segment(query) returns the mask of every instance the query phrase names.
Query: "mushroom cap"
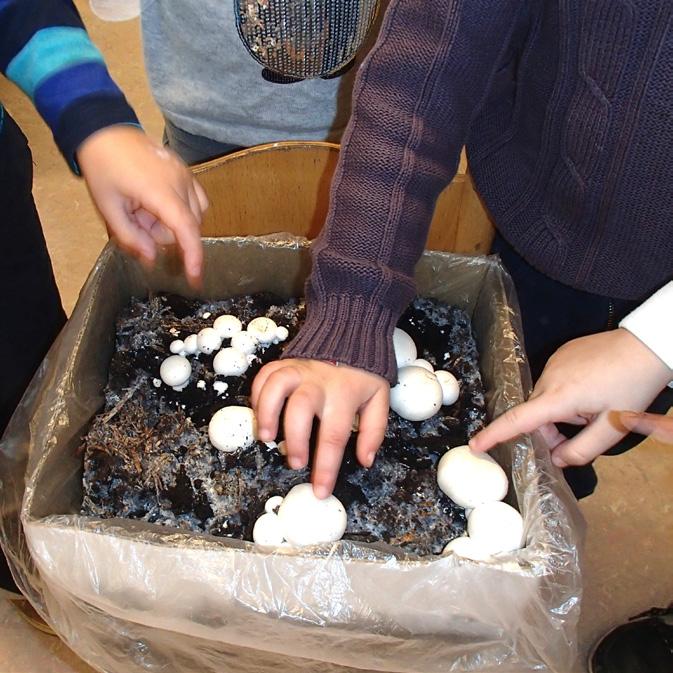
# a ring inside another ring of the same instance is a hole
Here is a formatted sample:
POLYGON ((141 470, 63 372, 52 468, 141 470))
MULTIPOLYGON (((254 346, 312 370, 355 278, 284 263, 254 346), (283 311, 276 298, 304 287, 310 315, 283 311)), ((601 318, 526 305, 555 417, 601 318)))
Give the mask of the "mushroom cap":
POLYGON ((508 478, 501 466, 487 453, 478 453, 472 452, 468 445, 451 448, 441 458, 437 466, 437 481, 440 489, 457 504, 466 508, 474 508, 484 503, 502 500, 506 496, 508 489, 508 478))
POLYGON ((422 421, 430 418, 438 412, 442 405, 442 399, 443 395, 441 386, 434 374, 423 367, 409 366, 401 368, 398 372, 398 383, 390 390, 390 407, 401 417, 411 421, 422 421))
POLYGON ((294 546, 304 546, 337 541, 343 536, 347 525, 347 517, 345 509, 341 502, 333 495, 323 499, 316 498, 311 483, 304 483, 295 486, 290 490, 283 500, 278 511, 278 516, 281 522, 284 536, 287 541, 294 546))

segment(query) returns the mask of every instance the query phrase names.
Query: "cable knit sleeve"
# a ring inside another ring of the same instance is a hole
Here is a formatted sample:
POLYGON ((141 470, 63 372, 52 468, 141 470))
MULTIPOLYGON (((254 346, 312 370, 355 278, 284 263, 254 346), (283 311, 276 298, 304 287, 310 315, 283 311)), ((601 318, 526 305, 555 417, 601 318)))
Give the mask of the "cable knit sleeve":
POLYGON ((107 71, 102 55, 89 39, 76 8, 71 0, 0 0, 0 71, 17 84, 30 98, 52 131, 56 143, 72 169, 77 172, 75 154, 80 144, 91 134, 105 127, 117 124, 139 125, 136 115, 107 71))
POLYGON ((343 141, 338 167, 332 184, 330 208, 325 227, 312 248, 313 269, 306 287, 307 319, 300 333, 288 348, 284 356, 337 361, 374 372, 393 382, 397 376, 391 336, 398 318, 415 293, 413 270, 424 248, 435 199, 454 174, 472 120, 487 92, 492 76, 527 3, 516 0, 393 0, 386 14, 376 46, 361 67, 355 87, 352 117, 343 141))

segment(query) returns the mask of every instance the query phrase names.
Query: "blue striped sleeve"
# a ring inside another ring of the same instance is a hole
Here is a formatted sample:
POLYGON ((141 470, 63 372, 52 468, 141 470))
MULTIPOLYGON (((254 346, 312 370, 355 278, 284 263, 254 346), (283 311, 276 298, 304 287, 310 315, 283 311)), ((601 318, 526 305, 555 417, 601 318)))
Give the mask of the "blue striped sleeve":
POLYGON ((81 143, 90 135, 103 128, 117 124, 133 124, 139 126, 137 118, 122 93, 109 75, 100 51, 90 41, 72 0, 0 0, 0 69, 30 97, 51 129, 57 144, 73 170, 77 171, 76 152, 81 143))
POLYGON ((119 96, 119 91, 102 63, 91 61, 77 64, 55 73, 41 82, 33 95, 33 100, 38 111, 52 129, 57 126, 63 114, 73 102, 93 95, 113 98, 119 96))
POLYGON ((25 91, 33 100, 35 91, 40 85, 51 77, 67 71, 71 66, 86 63, 104 64, 103 58, 98 49, 94 46, 83 28, 56 26, 41 29, 35 33, 9 63, 6 69, 6 75, 25 91))

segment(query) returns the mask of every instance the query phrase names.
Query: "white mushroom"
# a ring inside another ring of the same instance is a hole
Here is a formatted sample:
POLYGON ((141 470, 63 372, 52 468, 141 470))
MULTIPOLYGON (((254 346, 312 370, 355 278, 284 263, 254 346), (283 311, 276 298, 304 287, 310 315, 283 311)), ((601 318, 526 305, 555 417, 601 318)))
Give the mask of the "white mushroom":
POLYGON ((214 322, 213 327, 222 338, 230 338, 235 334, 242 330, 242 323, 236 316, 226 314, 218 317, 214 322))
POLYGON ((190 334, 184 341, 184 351, 188 354, 192 355, 198 352, 198 338, 196 334, 190 334))
POLYGON ((226 452, 233 452, 247 447, 255 441, 256 427, 254 412, 249 407, 235 406, 227 406, 217 411, 210 420, 208 431, 210 440, 217 449, 226 452))
POLYGON ((390 390, 390 407, 403 418, 412 421, 420 421, 428 419, 438 412, 442 405, 442 389, 434 374, 421 367, 407 366, 398 370, 398 383, 390 390))
POLYGON ((253 528, 253 541, 258 544, 265 546, 280 546, 284 540, 281 524, 278 516, 274 512, 267 511, 258 518, 253 528))
POLYGON ((231 341, 231 346, 243 352, 247 355, 253 354, 258 344, 256 337, 246 331, 233 334, 231 341))
POLYGON ((490 554, 512 551, 521 548, 523 544, 523 521, 519 512, 509 505, 503 502, 496 501, 485 503, 474 508, 468 519, 468 535, 490 554))
POLYGON ((185 348, 185 344, 183 340, 178 339, 172 341, 169 346, 170 352, 174 354, 180 354, 185 348))
POLYGON ((453 404, 458 400, 460 393, 460 386, 459 382, 453 374, 444 370, 437 370, 434 373, 442 388, 443 394, 442 404, 448 406, 453 404))
POLYGON ((227 383, 222 381, 216 381, 213 383, 213 387, 219 396, 220 395, 224 394, 228 388, 229 387, 227 383))
POLYGON ((248 358, 246 354, 236 348, 228 347, 220 350, 215 356, 213 363, 214 370, 218 375, 227 376, 240 376, 249 368, 248 358))
POLYGON ((276 338, 278 327, 276 323, 272 319, 265 317, 259 317, 251 320, 246 329, 247 332, 256 338, 259 343, 265 345, 270 344, 276 338))
POLYGON ((499 464, 487 453, 476 453, 471 451, 468 445, 452 448, 442 456, 437 466, 437 481, 440 489, 457 504, 466 508, 474 508, 484 503, 501 500, 507 495, 508 483, 507 475, 499 464))
POLYGON ((190 362, 185 358, 179 355, 171 355, 163 361, 160 367, 160 376, 162 381, 167 385, 177 389, 182 389, 189 381, 192 370, 190 362))
POLYGON ((444 548, 442 555, 446 555, 452 552, 458 556, 477 561, 491 561, 491 556, 489 551, 482 546, 479 542, 472 538, 467 536, 463 536, 454 539, 447 544, 444 548))
POLYGON ((207 327, 200 331, 197 336, 197 345, 199 351, 206 354, 210 354, 219 349, 222 343, 222 338, 215 329, 211 327, 207 327))
POLYGON ((410 365, 417 357, 417 350, 414 342, 410 335, 401 329, 396 327, 393 333, 393 344, 395 356, 398 368, 404 367, 410 365))
POLYGON ((431 372, 434 372, 434 368, 430 362, 421 358, 419 358, 414 360, 411 364, 413 366, 421 367, 431 372))
POLYGON ((265 512, 273 512, 277 510, 280 506, 284 498, 280 495, 276 495, 268 499, 265 505, 265 512))
POLYGON ((303 483, 293 487, 283 500, 278 511, 278 517, 281 523, 284 537, 292 546, 304 546, 337 541, 343 536, 347 525, 347 519, 346 512, 342 504, 336 497, 332 495, 324 499, 316 498, 311 483, 303 483))

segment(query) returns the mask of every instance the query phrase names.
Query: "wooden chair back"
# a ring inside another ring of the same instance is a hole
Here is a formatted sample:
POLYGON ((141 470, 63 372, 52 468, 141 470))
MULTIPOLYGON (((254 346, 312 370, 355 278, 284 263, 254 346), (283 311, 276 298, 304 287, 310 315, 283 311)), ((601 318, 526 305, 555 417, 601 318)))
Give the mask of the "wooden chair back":
MULTIPOLYGON (((327 214, 331 180, 337 163, 339 145, 322 142, 291 142, 287 141, 252 147, 193 167, 193 171, 208 194, 210 206, 205 216, 202 231, 205 236, 261 235, 278 232, 286 232, 313 238, 319 233, 327 214)), ((477 195, 463 159, 456 176, 438 197, 426 248, 472 254, 485 254, 489 252, 494 230, 488 215, 477 195)))

